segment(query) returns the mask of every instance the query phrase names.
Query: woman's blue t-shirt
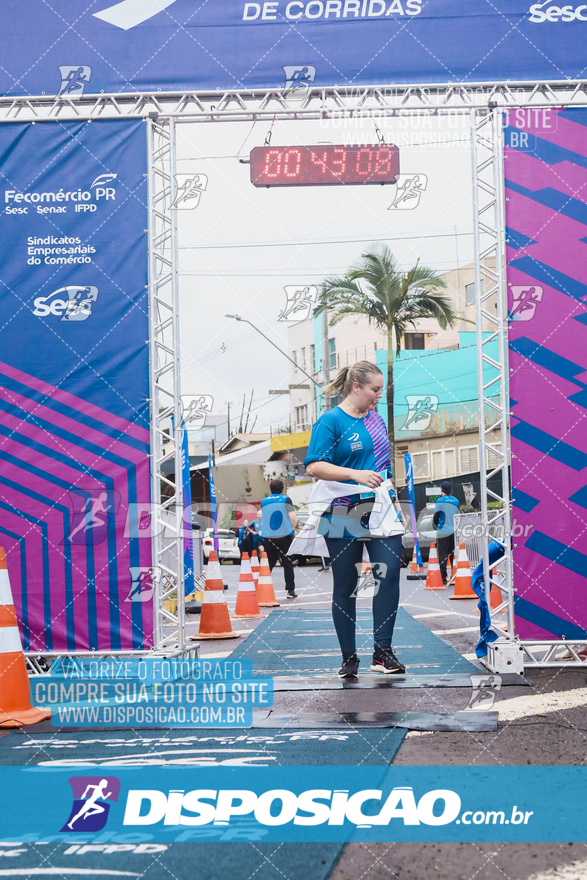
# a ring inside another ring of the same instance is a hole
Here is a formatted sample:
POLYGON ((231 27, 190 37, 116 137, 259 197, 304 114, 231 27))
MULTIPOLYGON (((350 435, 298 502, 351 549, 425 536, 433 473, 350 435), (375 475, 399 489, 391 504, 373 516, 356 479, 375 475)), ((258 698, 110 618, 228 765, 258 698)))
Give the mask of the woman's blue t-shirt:
MULTIPOLYGON (((373 411, 363 418, 352 417, 338 406, 323 414, 313 426, 308 452, 304 462, 305 467, 316 461, 325 461, 341 467, 349 467, 359 470, 387 470, 391 468, 390 449, 385 423, 381 416, 373 411)), ((337 503, 351 503, 359 496, 350 496, 346 498, 336 499, 337 503)), ((350 479, 342 482, 355 482, 350 479)))

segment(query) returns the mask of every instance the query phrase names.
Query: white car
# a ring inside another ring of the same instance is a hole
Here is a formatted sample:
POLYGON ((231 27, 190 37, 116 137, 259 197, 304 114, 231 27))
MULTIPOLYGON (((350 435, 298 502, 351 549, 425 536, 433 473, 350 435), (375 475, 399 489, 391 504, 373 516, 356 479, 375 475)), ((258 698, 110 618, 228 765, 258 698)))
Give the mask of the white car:
MULTIPOLYGON (((218 529, 219 561, 228 560, 233 561, 233 564, 240 564, 240 555, 238 545, 234 543, 234 539, 235 535, 234 531, 225 529, 218 529)), ((214 548, 214 543, 213 528, 207 528, 202 535, 202 544, 204 559, 207 561, 211 552, 214 548)))

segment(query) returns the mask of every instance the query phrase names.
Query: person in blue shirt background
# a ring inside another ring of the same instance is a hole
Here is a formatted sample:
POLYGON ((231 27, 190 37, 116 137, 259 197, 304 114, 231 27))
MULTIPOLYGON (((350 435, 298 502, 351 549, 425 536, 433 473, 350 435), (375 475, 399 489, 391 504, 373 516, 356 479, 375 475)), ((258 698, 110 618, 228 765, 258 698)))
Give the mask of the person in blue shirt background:
POLYGON ((405 668, 394 654, 391 643, 399 601, 399 583, 402 540, 399 534, 388 537, 371 537, 368 528, 368 520, 373 501, 361 500, 361 494, 367 494, 391 476, 390 446, 384 420, 376 412, 384 382, 381 370, 373 363, 362 361, 350 367, 342 368, 328 390, 344 393, 345 399, 341 404, 324 413, 313 426, 308 452, 304 463, 308 474, 320 480, 358 483, 369 488, 363 493, 336 498, 328 511, 322 515, 319 532, 324 535, 328 549, 333 573, 332 615, 343 658, 339 674, 342 678, 357 676, 360 661, 356 652, 356 593, 365 539, 372 566, 379 562, 379 572, 385 571, 373 600, 373 636, 374 648, 371 670, 387 674, 405 672, 405 668))
POLYGON ((247 552, 250 556, 254 548, 254 537, 251 531, 248 520, 245 519, 242 526, 235 530, 235 536, 233 544, 238 543, 241 560, 242 561, 243 553, 247 552))
POLYGON ((290 498, 283 494, 284 484, 282 480, 272 480, 270 484, 271 495, 261 500, 261 507, 263 519, 263 544, 268 557, 269 565, 271 572, 279 558, 284 571, 285 585, 287 597, 292 599, 297 597, 295 590, 295 575, 293 561, 287 554, 293 540, 295 531, 299 526, 297 515, 293 504, 290 498))
POLYGON ((460 504, 458 499, 451 494, 452 486, 451 481, 445 481, 440 484, 442 496, 436 501, 434 515, 434 524, 437 528, 437 541, 439 565, 443 583, 446 587, 447 581, 447 559, 451 558, 451 567, 454 566, 454 551, 455 547, 454 532, 454 515, 460 511, 460 504))
POLYGON ((255 551, 259 552, 264 550, 262 531, 262 510, 261 508, 257 510, 257 518, 250 523, 249 527, 253 535, 253 543, 255 551))

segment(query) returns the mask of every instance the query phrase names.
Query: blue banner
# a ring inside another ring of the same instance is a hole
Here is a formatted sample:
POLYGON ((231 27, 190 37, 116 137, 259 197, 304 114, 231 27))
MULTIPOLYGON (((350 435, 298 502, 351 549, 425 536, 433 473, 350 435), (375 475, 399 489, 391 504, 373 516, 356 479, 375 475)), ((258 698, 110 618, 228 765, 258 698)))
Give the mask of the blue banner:
POLYGON ((214 549, 218 554, 219 550, 217 512, 217 498, 213 475, 213 470, 211 456, 209 453, 208 458, 208 463, 209 483, 210 497, 211 513, 213 524, 213 531, 214 549))
POLYGON ((2 58, 0 92, 8 96, 58 95, 71 100, 89 94, 152 91, 283 88, 303 97, 310 86, 358 87, 377 83, 389 88, 401 83, 468 82, 581 79, 584 75, 586 6, 578 1, 564 6, 525 0, 379 0, 209 0, 204 4, 188 0, 102 0, 81 6, 77 0, 60 0, 58 7, 43 0, 21 0, 1 4, 0 43, 2 58))
POLYGON ((96 841, 178 841, 247 840, 316 842, 355 841, 442 841, 461 842, 584 841, 587 834, 587 817, 575 806, 581 802, 587 783, 587 767, 376 767, 372 766, 242 767, 149 766, 147 777, 143 767, 101 766, 99 775, 94 766, 50 768, 2 767, 2 786, 12 794, 0 802, 0 841, 52 842, 62 840, 74 845, 96 841))
POLYGON ((192 593, 195 589, 192 523, 192 505, 190 470, 189 455, 188 433, 182 417, 181 423, 182 435, 182 450, 181 459, 182 465, 183 515, 184 537, 184 581, 185 595, 192 593))
POLYGON ((7 565, 25 650, 119 650, 150 647, 153 636, 153 591, 149 518, 149 393, 147 255, 147 167, 146 126, 144 120, 107 120, 87 122, 4 123, 0 128, 0 492, 0 542, 7 550, 7 565), (140 508, 147 512, 147 518, 136 516, 140 508))
POLYGON ((423 567, 423 564, 418 540, 416 520, 415 499, 413 472, 413 466, 410 454, 405 452, 404 458, 409 505, 412 530, 414 538, 416 553, 416 559, 418 567, 423 567))

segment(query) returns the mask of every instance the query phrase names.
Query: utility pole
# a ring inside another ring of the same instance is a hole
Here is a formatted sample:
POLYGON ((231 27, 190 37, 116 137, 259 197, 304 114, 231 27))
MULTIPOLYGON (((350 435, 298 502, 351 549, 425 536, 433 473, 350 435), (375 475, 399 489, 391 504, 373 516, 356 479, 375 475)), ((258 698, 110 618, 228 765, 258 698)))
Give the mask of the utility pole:
POLYGON ((330 363, 329 340, 329 333, 328 310, 325 308, 322 314, 323 320, 323 340, 322 349, 323 347, 322 369, 323 377, 322 390, 323 412, 329 409, 329 399, 323 389, 330 383, 330 363))

